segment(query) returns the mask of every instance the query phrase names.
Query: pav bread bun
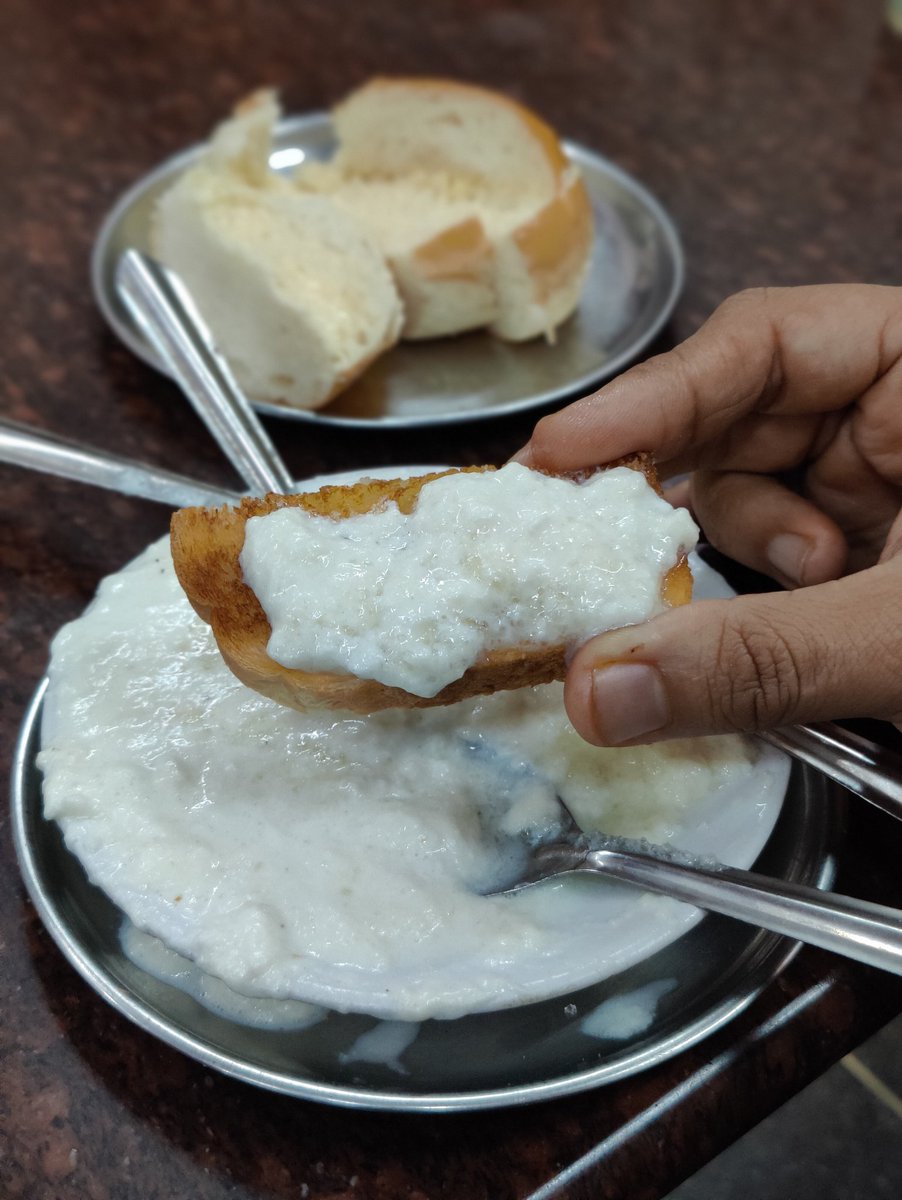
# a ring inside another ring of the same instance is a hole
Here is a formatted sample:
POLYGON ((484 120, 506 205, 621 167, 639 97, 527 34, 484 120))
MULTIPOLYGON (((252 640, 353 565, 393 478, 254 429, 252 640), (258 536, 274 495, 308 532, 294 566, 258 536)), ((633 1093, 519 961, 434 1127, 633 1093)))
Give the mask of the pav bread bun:
MULTIPOLYGON (((567 645, 515 645, 489 650, 460 677, 434 695, 427 697, 349 674, 305 671, 282 666, 267 653, 272 628, 260 601, 244 580, 240 561, 247 520, 287 507, 299 507, 311 514, 339 521, 396 504, 402 514, 412 513, 424 484, 455 472, 440 472, 402 480, 364 480, 352 486, 328 486, 315 493, 287 496, 272 494, 260 499, 245 499, 236 507, 182 509, 173 516, 171 528, 172 554, 178 578, 196 612, 210 624, 226 664, 244 684, 281 704, 301 710, 324 708, 370 713, 384 709, 446 705, 469 697, 563 679, 567 645)), ((685 603, 691 598, 692 578, 684 554, 661 580, 661 599, 670 606, 685 603)), ((641 471, 657 490, 653 465, 646 456, 637 456, 611 466, 626 466, 641 471)), ((583 482, 586 472, 567 478, 583 482)), ((466 468, 472 472, 494 468, 466 468)))
POLYGON ((377 356, 397 341, 403 319, 400 299, 379 247, 361 224, 327 198, 299 191, 278 177, 268 166, 272 127, 279 113, 273 93, 260 91, 240 105, 233 117, 218 128, 199 162, 184 173, 157 203, 152 229, 153 252, 182 278, 242 388, 254 399, 305 409, 320 408, 356 377, 377 356))
POLYGON ((389 262, 405 306, 404 338, 425 339, 483 327, 502 338, 517 342, 552 332, 577 306, 591 250, 593 227, 591 206, 577 167, 569 161, 552 129, 524 106, 486 88, 436 79, 376 78, 353 93, 332 112, 339 147, 330 163, 304 165, 295 176, 299 188, 327 195, 369 228, 389 262))

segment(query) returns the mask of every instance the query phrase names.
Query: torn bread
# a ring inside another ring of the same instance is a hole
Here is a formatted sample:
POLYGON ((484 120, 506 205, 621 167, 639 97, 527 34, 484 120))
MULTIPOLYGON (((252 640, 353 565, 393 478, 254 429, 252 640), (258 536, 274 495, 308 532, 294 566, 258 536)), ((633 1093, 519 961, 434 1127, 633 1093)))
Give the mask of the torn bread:
MULTIPOLYGON (((489 650, 460 677, 433 696, 426 697, 349 674, 306 671, 282 666, 267 653, 272 628, 260 601, 244 580, 240 561, 247 520, 288 507, 302 508, 309 514, 338 520, 374 512, 394 503, 404 515, 413 512, 423 485, 456 472, 450 470, 402 480, 365 480, 352 486, 328 486, 315 493, 286 496, 271 494, 261 499, 246 499, 237 507, 183 509, 173 516, 171 531, 173 562, 180 582, 197 613, 210 624, 226 664, 244 684, 280 703, 301 710, 319 707, 368 713, 387 708, 443 705, 481 694, 550 682, 564 677, 567 645, 518 645, 489 650)), ((691 598, 691 575, 684 555, 661 579, 661 598, 668 606, 684 603, 691 598)), ((651 461, 641 455, 617 464, 642 471, 652 486, 657 486, 651 461)), ((566 477, 584 481, 586 473, 566 477)), ((492 468, 468 468, 474 472, 492 468)))
POLYGON ((153 252, 182 278, 242 388, 254 399, 304 409, 320 408, 358 376, 372 360, 397 341, 403 320, 399 295, 380 250, 361 223, 325 197, 302 193, 269 170, 272 129, 279 112, 273 93, 263 91, 247 99, 215 133, 200 159, 158 201, 152 224, 153 252))
POLYGON ((339 146, 331 162, 307 164, 296 173, 297 187, 327 196, 367 226, 386 255, 406 307, 403 338, 425 339, 483 327, 502 338, 516 342, 552 333, 577 306, 590 256, 593 234, 592 209, 577 167, 570 162, 553 130, 525 107, 490 89, 438 79, 376 78, 353 93, 332 114, 339 146))

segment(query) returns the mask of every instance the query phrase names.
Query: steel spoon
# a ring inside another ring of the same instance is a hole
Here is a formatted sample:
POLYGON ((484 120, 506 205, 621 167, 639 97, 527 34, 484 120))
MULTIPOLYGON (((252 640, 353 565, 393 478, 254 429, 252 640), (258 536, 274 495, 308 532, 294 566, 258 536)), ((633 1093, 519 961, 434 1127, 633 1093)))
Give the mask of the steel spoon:
POLYGON ((174 508, 186 506, 236 503, 239 497, 232 492, 156 467, 94 449, 70 439, 0 418, 0 462, 102 487, 127 496, 135 496, 159 502, 174 508))
POLYGON ((800 761, 816 768, 833 780, 895 818, 902 819, 902 757, 892 750, 832 723, 822 723, 808 726, 802 725, 759 731, 756 736, 800 761))
POLYGON ((527 864, 507 885, 488 894, 510 893, 565 873, 590 873, 614 879, 814 945, 896 974, 902 974, 902 911, 881 905, 778 880, 736 868, 720 865, 708 866, 665 848, 642 844, 640 849, 620 839, 582 834, 561 800, 561 831, 551 839, 531 844, 527 864))
POLYGON ((132 248, 121 255, 116 270, 116 286, 121 298, 144 335, 154 347, 217 442, 252 491, 288 493, 295 491, 295 482, 217 348, 210 333, 184 285, 174 273, 150 257, 132 248))

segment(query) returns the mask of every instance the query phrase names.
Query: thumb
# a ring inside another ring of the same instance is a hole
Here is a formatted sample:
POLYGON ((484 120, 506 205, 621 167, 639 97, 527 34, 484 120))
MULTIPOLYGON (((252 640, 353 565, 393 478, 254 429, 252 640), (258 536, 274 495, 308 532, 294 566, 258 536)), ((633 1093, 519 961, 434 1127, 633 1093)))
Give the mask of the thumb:
POLYGON ((898 621, 902 588, 902 557, 836 581, 794 591, 698 602, 666 612, 647 623, 594 637, 580 649, 571 662, 565 686, 565 703, 571 722, 585 739, 597 745, 619 745, 730 731, 748 731, 800 722, 860 716, 902 720, 902 622, 898 621))

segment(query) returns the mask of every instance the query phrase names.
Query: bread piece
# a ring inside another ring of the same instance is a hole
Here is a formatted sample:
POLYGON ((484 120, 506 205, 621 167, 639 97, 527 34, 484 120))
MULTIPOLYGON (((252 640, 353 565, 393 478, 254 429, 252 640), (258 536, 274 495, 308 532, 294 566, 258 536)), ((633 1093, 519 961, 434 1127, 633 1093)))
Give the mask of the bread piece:
POLYGON ((489 89, 435 79, 374 79, 347 98, 332 114, 340 148, 330 163, 304 165, 295 176, 299 187, 327 194, 371 229, 392 269, 405 306, 404 338, 424 339, 486 326, 499 337, 518 342, 552 331, 576 309, 588 264, 593 234, 592 208, 577 168, 569 162, 554 132, 528 109, 489 89))
POLYGON ((219 127, 200 161, 187 171, 159 201, 153 220, 152 243, 155 254, 183 279, 243 389, 255 399, 306 409, 319 408, 357 377, 371 360, 397 341, 402 321, 401 300, 379 249, 358 221, 323 197, 301 193, 268 169, 271 131, 279 110, 271 92, 259 92, 241 105, 232 119, 219 127))
MULTIPOLYGON (((301 710, 318 707, 368 713, 388 708, 444 705, 481 694, 550 682, 564 677, 567 646, 516 646, 493 650, 433 697, 416 696, 400 688, 346 674, 312 673, 286 667, 272 660, 266 650, 272 628, 258 599, 244 581, 239 559, 244 542, 246 520, 286 506, 298 506, 313 514, 341 519, 371 511, 393 501, 403 513, 411 513, 423 484, 452 472, 439 472, 403 480, 364 480, 352 486, 328 486, 315 493, 246 499, 236 508, 187 508, 174 514, 171 527, 172 554, 178 578, 197 613, 211 625, 225 663, 244 684, 282 704, 301 710)), ((669 606, 685 603, 691 598, 692 578, 685 558, 669 571, 662 583, 662 597, 669 606)), ((646 455, 610 465, 626 465, 644 472, 650 483, 658 489, 653 466, 646 455)), ((591 473, 567 476, 580 481, 591 473)), ((465 470, 493 470, 489 467, 465 470)))

